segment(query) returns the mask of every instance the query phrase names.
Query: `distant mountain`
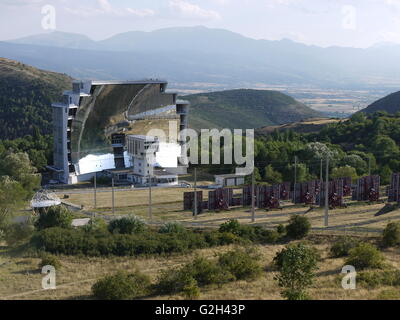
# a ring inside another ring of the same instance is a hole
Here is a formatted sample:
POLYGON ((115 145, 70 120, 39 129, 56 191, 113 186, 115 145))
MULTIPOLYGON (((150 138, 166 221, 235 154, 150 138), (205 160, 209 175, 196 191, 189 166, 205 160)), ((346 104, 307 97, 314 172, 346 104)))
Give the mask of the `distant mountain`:
POLYGON ((393 114, 400 111, 400 91, 391 94, 373 103, 366 108, 360 111, 361 112, 369 114, 378 111, 385 111, 389 113, 393 114))
POLYGON ((22 44, 37 45, 55 47, 65 48, 80 49, 99 49, 102 47, 85 35, 55 31, 54 31, 55 32, 50 32, 21 38, 13 40, 7 41, 9 42, 18 44, 22 44))
POLYGON ((319 112, 315 111, 287 95, 276 91, 240 89, 234 90, 206 93, 184 96, 183 98, 191 102, 189 122, 189 127, 197 130, 200 129, 215 128, 220 129, 225 128, 234 129, 259 128, 268 125, 276 125, 322 116, 319 112))
POLYGON ((63 90, 70 88, 72 79, 66 75, 40 70, 24 64, 12 60, 0 58, 0 139, 12 139, 25 136, 33 133, 34 128, 38 128, 41 133, 46 134, 52 133, 52 127, 51 123, 52 115, 51 103, 60 99, 63 90))
POLYGON ((181 27, 164 29, 148 32, 134 31, 117 35, 101 41, 94 41, 84 36, 56 32, 19 39, 9 42, 0 42, 0 56, 15 59, 44 69, 67 73, 77 78, 128 79, 150 77, 166 78, 171 82, 219 84, 227 88, 253 87, 261 83, 273 85, 309 86, 327 88, 345 88, 392 87, 400 84, 400 66, 397 61, 400 54, 400 46, 379 46, 365 49, 334 47, 324 48, 306 45, 288 40, 272 41, 252 39, 226 30, 201 27, 181 27))

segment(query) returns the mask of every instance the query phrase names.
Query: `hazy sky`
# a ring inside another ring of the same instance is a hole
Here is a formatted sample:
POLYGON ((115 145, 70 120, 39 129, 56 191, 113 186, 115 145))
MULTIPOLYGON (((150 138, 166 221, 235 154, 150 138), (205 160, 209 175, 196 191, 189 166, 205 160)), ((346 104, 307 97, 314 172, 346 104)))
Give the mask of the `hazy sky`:
POLYGON ((149 31, 166 27, 203 25, 209 27, 227 29, 257 39, 275 39, 287 38, 304 43, 324 46, 337 45, 344 46, 367 47, 379 42, 393 42, 400 43, 400 0, 144 0, 11 0, 0 0, 0 40, 12 39, 32 34, 46 32, 41 25, 45 15, 41 10, 51 4, 55 9, 56 30, 84 34, 96 40, 106 38, 114 34, 134 30, 149 31))

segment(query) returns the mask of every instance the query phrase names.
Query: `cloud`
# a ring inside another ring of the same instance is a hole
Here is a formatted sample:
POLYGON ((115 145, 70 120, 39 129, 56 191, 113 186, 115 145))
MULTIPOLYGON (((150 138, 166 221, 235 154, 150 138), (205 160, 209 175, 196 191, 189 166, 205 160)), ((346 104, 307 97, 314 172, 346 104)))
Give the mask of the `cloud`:
POLYGON ((150 9, 136 9, 128 7, 121 8, 113 7, 108 0, 97 0, 97 6, 95 7, 80 6, 75 8, 65 7, 65 10, 70 13, 75 15, 87 17, 92 16, 105 15, 114 16, 118 16, 122 17, 127 16, 146 17, 155 15, 154 11, 150 9))
POLYGON ((13 7, 34 6, 37 5, 41 3, 44 3, 44 0, 1 0, 0 2, 0 6, 13 7))
POLYGON ((199 5, 188 2, 184 0, 170 0, 168 7, 171 14, 177 16, 181 18, 198 19, 205 20, 211 20, 220 19, 221 17, 219 13, 215 11, 201 8, 199 5))

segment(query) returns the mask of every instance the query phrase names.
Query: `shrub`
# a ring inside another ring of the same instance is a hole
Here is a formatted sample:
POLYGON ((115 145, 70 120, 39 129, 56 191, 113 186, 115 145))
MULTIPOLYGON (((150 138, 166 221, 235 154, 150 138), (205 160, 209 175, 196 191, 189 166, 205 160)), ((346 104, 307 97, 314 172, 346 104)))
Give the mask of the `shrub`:
POLYGON ((383 232, 382 242, 384 246, 389 247, 395 246, 399 244, 400 244, 400 223, 395 223, 393 222, 388 224, 385 228, 383 232))
POLYGON ((161 233, 181 233, 186 232, 186 230, 181 224, 172 222, 170 222, 165 224, 159 229, 160 234, 161 233))
POLYGON ((227 233, 228 232, 237 235, 239 235, 241 230, 241 226, 238 220, 236 220, 232 219, 220 225, 219 232, 223 233, 227 233))
POLYGON ((234 276, 230 272, 219 267, 215 261, 208 260, 202 257, 196 257, 192 263, 188 264, 183 268, 183 272, 191 275, 197 282, 199 286, 214 284, 220 285, 228 282, 234 280, 234 276))
POLYGON ((39 230, 43 230, 43 229, 55 227, 66 228, 70 228, 73 218, 72 213, 68 209, 63 206, 54 206, 45 210, 40 213, 38 218, 35 223, 35 227, 39 230))
POLYGON ((241 238, 245 240, 248 240, 252 242, 267 243, 275 243, 279 237, 279 235, 276 231, 266 230, 258 226, 252 226, 242 225, 236 220, 230 220, 222 224, 219 229, 219 233, 229 233, 241 238))
POLYGON ((400 286, 400 270, 386 270, 384 271, 369 271, 359 272, 357 276, 358 282, 363 284, 370 288, 374 288, 386 286, 400 286))
MULTIPOLYGON (((154 287, 156 292, 159 294, 171 294, 178 293, 183 291, 184 287, 190 285, 195 280, 190 273, 186 273, 181 269, 170 268, 166 270, 162 270, 158 277, 157 282, 154 287)), ((196 283, 197 285, 197 280, 196 283)))
POLYGON ((281 235, 285 234, 286 232, 286 227, 283 225, 281 224, 277 226, 277 232, 281 235))
POLYGON ((114 275, 107 276, 97 281, 92 287, 92 291, 93 295, 96 299, 103 300, 130 300, 146 296, 150 294, 151 290, 151 283, 149 277, 139 272, 136 272, 131 274, 120 272, 114 275))
POLYGON ((346 259, 346 264, 351 265, 358 269, 373 268, 381 268, 383 265, 384 257, 380 251, 374 246, 368 243, 360 243, 358 246, 350 250, 349 256, 347 260, 346 259))
POLYGON ((106 231, 107 229, 107 224, 104 219, 98 218, 92 218, 88 224, 83 226, 82 229, 86 232, 91 233, 89 232, 106 231))
POLYGON ((183 296, 186 300, 194 300, 199 298, 200 296, 200 290, 195 279, 191 278, 190 278, 185 285, 182 290, 183 296))
POLYGON ((283 288, 282 294, 286 299, 295 300, 301 300, 308 299, 305 289, 311 285, 315 276, 315 271, 317 268, 317 264, 319 257, 315 250, 315 249, 308 247, 301 243, 288 246, 277 254, 274 259, 274 263, 280 273, 275 278, 278 282, 279 286, 283 288))
POLYGON ((62 266, 61 262, 59 260, 56 256, 48 254, 44 254, 41 259, 41 261, 39 264, 39 268, 43 268, 43 267, 48 265, 52 266, 57 270, 59 270, 62 266))
POLYGON ((25 222, 17 223, 16 223, 8 225, 5 229, 4 232, 4 238, 7 244, 7 245, 12 246, 17 245, 24 241, 28 240, 33 234, 34 230, 34 227, 30 221, 25 222))
POLYGON ((332 246, 330 250, 332 257, 338 258, 341 257, 348 256, 350 252, 350 250, 356 247, 359 243, 359 241, 353 238, 349 237, 342 237, 336 241, 332 246))
POLYGON ((111 221, 108 227, 108 229, 111 233, 128 234, 133 234, 142 232, 146 229, 146 225, 145 224, 142 220, 137 217, 133 216, 129 217, 126 217, 118 219, 115 219, 111 221))
POLYGON ((262 269, 259 263, 260 257, 256 250, 252 249, 238 249, 219 255, 218 264, 220 265, 221 269, 229 271, 234 276, 236 280, 251 279, 255 279, 261 273, 262 269))
POLYGON ((293 239, 301 239, 305 237, 309 232, 311 228, 311 225, 307 217, 304 216, 294 215, 290 218, 289 224, 286 227, 287 236, 293 239))

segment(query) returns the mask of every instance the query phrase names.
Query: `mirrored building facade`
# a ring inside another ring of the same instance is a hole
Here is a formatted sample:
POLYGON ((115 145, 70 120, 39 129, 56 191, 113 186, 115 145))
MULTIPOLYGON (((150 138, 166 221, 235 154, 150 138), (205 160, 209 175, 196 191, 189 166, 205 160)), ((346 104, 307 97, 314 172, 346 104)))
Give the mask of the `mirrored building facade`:
POLYGON ((129 173, 129 168, 134 168, 133 158, 129 155, 127 147, 128 137, 137 135, 146 136, 150 131, 152 136, 161 131, 165 133, 164 138, 160 133, 159 149, 156 156, 154 167, 163 168, 174 174, 185 173, 185 167, 178 165, 178 158, 184 155, 183 148, 183 143, 180 139, 179 131, 186 128, 189 105, 187 101, 178 101, 176 93, 166 92, 167 82, 158 80, 146 80, 144 81, 92 81, 86 82, 74 81, 73 90, 64 92, 63 101, 53 104, 54 164, 49 167, 53 172, 53 177, 63 183, 73 184, 82 181, 90 180, 96 172, 102 172, 106 170, 125 170, 129 173))

